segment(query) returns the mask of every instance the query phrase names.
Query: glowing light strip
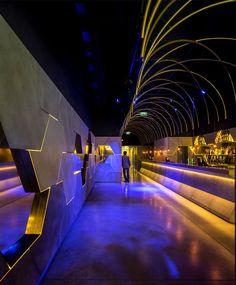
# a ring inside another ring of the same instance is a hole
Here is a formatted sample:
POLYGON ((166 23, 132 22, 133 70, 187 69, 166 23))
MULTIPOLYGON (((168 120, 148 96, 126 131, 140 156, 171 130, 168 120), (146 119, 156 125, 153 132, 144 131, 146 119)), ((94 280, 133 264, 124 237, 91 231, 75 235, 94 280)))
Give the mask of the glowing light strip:
MULTIPOLYGON (((161 134, 162 136, 164 132, 165 133, 168 134, 166 126, 164 124, 162 125, 159 124, 159 122, 157 122, 156 118, 153 118, 149 112, 148 118, 147 116, 147 120, 150 120, 153 124, 158 126, 159 129, 162 134, 161 134), (165 132, 161 129, 164 128, 165 132)), ((132 117, 131 120, 134 120, 140 117, 139 113, 135 114, 134 113, 132 117)), ((149 111, 151 110, 147 109, 145 110, 149 111)))
MULTIPOLYGON (((180 49, 188 45, 189 44, 195 44, 200 46, 207 50, 212 54, 219 60, 221 60, 219 56, 210 48, 206 45, 202 43, 203 41, 216 40, 236 40, 236 39, 232 38, 226 38, 220 37, 222 38, 206 38, 195 40, 184 39, 176 40, 171 41, 164 44, 153 51, 152 56, 162 49, 170 45, 185 42, 185 43, 172 49, 166 53, 162 56, 158 58, 158 60, 151 65, 151 67, 155 65, 155 64, 159 62, 168 55, 179 49, 180 49)), ((142 81, 145 76, 144 74, 142 77, 142 81)), ((227 71, 228 73, 228 70, 227 71)))
MULTIPOLYGON (((154 40, 147 54, 142 66, 140 70, 140 75, 137 82, 137 86, 141 85, 140 84, 140 79, 142 76, 143 70, 150 56, 152 49, 155 48, 155 43, 158 38, 161 34, 162 32, 173 19, 174 19, 176 15, 182 11, 185 7, 186 6, 192 1, 190 0, 182 6, 170 19, 164 26, 161 30, 157 36, 154 40)), ((165 35, 160 39, 164 38, 164 37, 166 34, 165 35)), ((168 32, 167 33, 168 35, 168 32)))
POLYGON ((139 124, 141 123, 137 120, 133 121, 132 123, 132 120, 129 124, 129 126, 134 127, 137 129, 141 130, 143 134, 144 132, 146 136, 146 141, 149 142, 150 140, 149 138, 155 137, 155 135, 152 131, 152 128, 150 132, 150 128, 146 128, 146 125, 142 124, 139 124))
MULTIPOLYGON (((166 35, 167 35, 175 28, 180 24, 196 14, 197 14, 207 9, 209 9, 215 6, 221 5, 224 4, 231 2, 234 2, 234 0, 226 0, 228 1, 224 1, 217 3, 215 3, 211 5, 206 6, 190 14, 179 21, 170 28, 156 43, 156 39, 157 40, 160 33, 158 35, 155 39, 151 47, 148 52, 141 68, 140 71, 139 79, 142 77, 143 70, 146 64, 146 63, 151 56, 152 54, 152 52, 166 35), (155 46, 154 44, 155 42, 155 46)), ((137 81, 137 88, 140 84, 140 80, 137 81)))
MULTIPOLYGON (((218 60, 223 62, 216 52, 215 52, 210 48, 206 45, 202 43, 202 41, 219 40, 236 40, 236 39, 230 38, 205 38, 201 39, 195 40, 184 39, 171 41, 167 43, 164 44, 153 51, 153 55, 162 49, 170 45, 185 42, 185 43, 173 48, 163 55, 157 59, 158 60, 151 65, 153 66, 159 62, 168 55, 181 48, 185 47, 190 44, 199 45, 197 46, 202 47, 207 50, 218 59, 218 60)), ((145 76, 146 75, 142 76, 145 77, 145 76)))
MULTIPOLYGON (((0 283, 11 271, 13 267, 14 268, 16 265, 25 255, 36 242, 41 236, 43 227, 44 225, 45 218, 48 205, 49 198, 50 194, 51 187, 50 187, 46 189, 50 192, 49 193, 47 197, 45 208, 45 209, 42 222, 42 228, 40 232, 40 234, 35 234, 37 237, 35 239, 25 251, 17 260, 11 267, 6 261, 7 267, 8 265, 9 271, 0 279, 0 283)), ((27 228, 25 233, 27 234, 27 228)))
POLYGON ((188 1, 176 11, 174 15, 168 20, 162 28, 161 30, 155 38, 148 52, 146 57, 148 61, 150 54, 151 56, 151 53, 162 39, 169 33, 175 25, 174 23, 174 26, 173 26, 168 30, 167 30, 166 34, 159 39, 159 37, 160 37, 162 33, 175 18, 192 0, 190 0, 188 1), (156 40, 160 39, 159 40, 159 41, 156 40))
POLYGON ((0 167, 0 172, 4 171, 15 170, 16 170, 16 166, 7 166, 5 167, 0 167))
POLYGON ((74 171, 73 174, 76 175, 79 173, 81 173, 81 170, 76 170, 78 171, 74 171))
POLYGON ((173 131, 175 135, 176 133, 176 131, 175 126, 177 129, 177 133, 180 133, 179 124, 180 123, 177 123, 175 119, 166 109, 167 108, 162 107, 160 103, 159 104, 155 103, 154 99, 155 101, 157 98, 150 97, 150 98, 144 100, 142 101, 146 101, 144 103, 149 101, 149 99, 151 100, 153 99, 152 105, 156 108, 154 109, 158 109, 158 108, 162 110, 163 112, 168 114, 173 125, 173 131))
MULTIPOLYGON (((180 64, 186 71, 187 72, 191 75, 193 79, 197 84, 200 90, 200 85, 191 71, 185 65, 180 62, 173 60, 167 59, 169 60, 163 60, 160 62, 174 62, 174 64, 169 65, 159 70, 156 74, 157 77, 158 75, 158 73, 163 71, 170 67, 174 66, 178 64, 180 64)), ((190 118, 191 116, 192 118, 189 119, 192 121, 192 129, 194 129, 194 123, 193 119, 191 111, 186 101, 182 97, 178 92, 179 95, 183 100, 186 104, 188 108, 190 113, 190 118)), ((205 104, 206 112, 207 116, 208 124, 210 123, 209 112, 208 106, 204 97, 203 98, 205 104)), ((190 105, 192 106, 194 105, 193 100, 190 98, 189 98, 192 104, 190 105)), ((157 89, 159 89, 159 86, 157 86, 157 89)), ((153 81, 149 81, 149 83, 151 82, 153 81)), ((173 93, 173 90, 172 91, 173 93)))
POLYGON ((50 114, 49 115, 50 117, 57 121, 59 121, 57 118, 50 114))
MULTIPOLYGON (((132 117, 131 120, 131 122, 134 118, 136 120, 134 121, 141 122, 148 123, 149 121, 154 124, 158 124, 157 123, 154 119, 149 116, 147 117, 143 117, 137 116, 136 118, 132 117)), ((147 129, 148 128, 154 133, 155 137, 157 137, 161 136, 163 131, 162 130, 161 128, 157 129, 156 130, 152 124, 146 124, 144 125, 147 129)))
MULTIPOLYGON (((180 97, 185 104, 187 108, 187 109, 182 104, 177 101, 173 99, 171 99, 175 103, 183 108, 189 117, 190 121, 194 121, 193 120, 191 112, 191 108, 190 110, 189 106, 185 100, 180 94, 180 93, 177 92, 172 89, 164 87, 157 86, 154 90, 165 90, 170 91, 170 92, 175 94, 180 97), (188 111, 186 110, 188 109, 188 111)), ((170 99, 171 98, 163 96, 158 96, 158 98, 167 98, 169 101, 170 99)), ((151 87, 150 91, 152 89, 151 87)))
POLYGON ((141 52, 141 55, 143 58, 144 54, 144 50, 146 45, 147 37, 147 36, 149 32, 150 27, 155 15, 158 8, 161 2, 161 0, 157 0, 156 4, 153 10, 152 11, 150 19, 149 19, 147 27, 145 31, 144 36, 141 52))
POLYGON ((30 151, 35 152, 42 152, 43 147, 46 136, 47 131, 50 119, 51 116, 48 116, 48 120, 47 121, 46 126, 43 137, 40 149, 39 150, 35 149, 25 149, 30 152, 32 152, 30 151))
POLYGON ((37 183, 39 187, 40 193, 41 191, 41 186, 39 182, 39 181, 35 167, 32 156, 31 152, 29 150, 28 154, 29 153, 30 158, 33 168, 34 172, 37 182, 37 183))
POLYGON ((159 15, 154 24, 153 24, 149 34, 148 34, 144 49, 144 54, 146 53, 147 43, 148 43, 153 32, 157 24, 164 14, 172 4, 176 2, 176 0, 172 0, 162 11, 159 15))
MULTIPOLYGON (((217 89, 213 83, 206 78, 200 74, 192 71, 189 71, 192 73, 197 76, 201 78, 205 81, 209 83, 213 88, 216 92, 220 98, 223 105, 224 111, 224 117, 226 120, 227 116, 227 113, 225 104, 222 96, 218 89, 217 89)), ((149 81, 157 75, 158 75, 171 72, 186 72, 186 70, 178 69, 172 69, 168 70, 165 70, 161 72, 158 72, 156 73, 147 80, 145 82, 143 85, 147 85, 149 81)))
MULTIPOLYGON (((195 88, 196 88, 196 86, 191 84, 188 84, 184 82, 176 82, 172 80, 159 78, 156 78, 152 80, 151 79, 150 84, 152 81, 152 83, 156 81, 168 81, 162 84, 159 84, 155 87, 150 89, 156 90, 160 89, 159 88, 159 87, 167 85, 175 85, 181 89, 186 95, 190 101, 191 103, 191 107, 192 105, 196 114, 196 118, 198 127, 199 127, 199 119, 196 107, 194 102, 187 91, 179 84, 183 84, 190 85, 195 88)), ((194 122, 192 117, 192 126, 194 122)), ((149 88, 149 90, 147 92, 150 90, 149 88)), ((139 98, 138 96, 137 98, 139 98)), ((153 96, 152 98, 154 98, 153 96)), ((218 110, 217 111, 218 113, 218 110)))
POLYGON ((25 149, 28 151, 35 152, 40 152, 42 151, 45 140, 46 135, 50 119, 51 118, 55 120, 55 121, 59 121, 57 118, 50 114, 48 114, 48 119, 46 125, 46 127, 44 133, 43 138, 40 149, 36 150, 38 149, 27 149, 29 148, 25 149))
POLYGON ((4 279, 11 271, 14 266, 15 268, 15 266, 23 257, 30 249, 36 242, 40 237, 40 235, 36 237, 36 238, 25 252, 21 255, 19 259, 11 266, 6 262, 7 265, 9 269, 9 271, 4 275, 3 276, 0 280, 0 282, 4 280, 4 279))
POLYGON ((198 172, 186 169, 187 168, 182 169, 175 167, 166 166, 159 164, 152 163, 148 162, 142 162, 142 164, 146 164, 158 167, 169 169, 177 171, 182 172, 193 174, 200 176, 205 176, 211 178, 216 178, 220 180, 226 180, 232 182, 234 182, 234 180, 233 178, 229 178, 215 175, 203 173, 198 172))
MULTIPOLYGON (((125 121, 125 125, 127 125, 131 116, 132 112, 133 112, 134 102, 133 103, 130 110, 130 111, 127 116, 125 121)), ((219 113, 216 105, 214 102, 214 101, 208 93, 207 95, 209 99, 210 99, 213 104, 216 111, 218 120, 219 120, 219 113)), ((234 94, 236 100, 236 95, 234 85, 230 73, 227 71, 231 84, 234 94)), ((227 39, 228 40, 235 40, 234 38, 230 38, 216 37, 214 38, 204 39, 204 41, 216 39, 217 40, 227 39)), ((209 8, 209 6, 203 8, 198 10, 191 14, 195 14, 201 10, 201 11, 205 9, 209 8)), ((146 58, 142 67, 143 71, 144 70, 146 62, 148 62, 147 57, 146 58)), ((134 99, 137 97, 138 93, 137 84, 136 87, 136 93, 134 97, 134 99)), ((220 3, 222 4, 232 2, 234 1, 224 1, 220 3)), ((195 109, 196 115, 198 115, 195 105, 194 103, 193 105, 195 109)), ((202 39, 195 41, 195 44, 198 44, 201 40, 202 39)), ((217 3, 213 5, 210 5, 211 7, 219 5, 219 3, 217 3)), ((204 96, 203 99, 204 100, 206 105, 207 105, 204 96)), ((139 74, 139 79, 141 76, 141 71, 139 74)), ((152 26, 151 33, 154 29, 152 26)), ((169 45, 170 43, 165 44, 165 45, 169 45)), ((182 47, 186 46, 187 45, 182 45, 182 47)), ((189 18, 192 15, 188 15, 189 18)), ((180 43, 183 40, 179 40, 180 43)), ((156 52, 157 50, 158 49, 153 50, 156 52)), ((223 97, 221 97, 221 100, 223 100, 223 97)), ((208 47, 206 48, 209 50, 210 50, 208 47)), ((150 39, 150 35, 149 33, 149 37, 150 39)), ((217 91, 215 90, 217 93, 219 95, 217 91)), ((161 46, 162 48, 164 45, 161 46)), ((179 47, 175 48, 178 49, 179 47)), ((141 77, 144 78, 145 76, 141 77)), ((186 84, 187 86, 187 83, 183 83, 186 84)), ((156 20, 155 24, 157 22, 156 20)), ((153 53, 154 52, 150 53, 153 54, 153 53)), ((222 61, 221 61, 222 63, 224 62, 222 61)), ((226 111, 226 110, 227 109, 223 110, 226 111)), ((173 48, 172 51, 173 53, 173 48)), ((224 100, 223 103, 224 105, 224 100)))
MULTIPOLYGON (((231 2, 235 2, 235 0, 225 0, 227 1, 223 1, 209 5, 197 10, 183 18, 176 23, 160 38, 150 49, 146 57, 148 59, 151 54, 152 51, 171 31, 177 27, 182 23, 193 16, 204 11, 205 10, 221 5, 226 4, 231 2)), ((154 41, 158 38, 159 34, 154 41)), ((181 9, 182 11, 182 8, 181 9)))
POLYGON ((146 7, 143 21, 141 33, 141 37, 144 38, 144 35, 146 23, 149 10, 151 2, 151 0, 148 0, 147 6, 146 7))
MULTIPOLYGON (((154 116, 155 119, 160 117, 159 116, 161 116, 161 118, 165 121, 168 126, 170 130, 172 136, 172 130, 171 126, 169 122, 163 114, 157 111, 155 110, 157 109, 154 109, 148 108, 148 111, 152 116, 153 112, 155 116, 156 113, 157 116, 158 117, 154 116)), ((134 112, 134 115, 138 113, 140 111, 138 110, 134 112)), ((169 133, 168 131, 165 132, 169 133)), ((165 128, 166 130, 168 129, 166 128, 165 128)), ((165 126, 164 123, 163 125, 165 126)))
MULTIPOLYGON (((177 101, 173 99, 172 98, 172 102, 173 102, 182 108, 183 108, 183 109, 189 117, 191 122, 191 114, 189 114, 185 107, 180 103, 177 101)), ((165 96, 158 96, 155 98, 156 97, 152 97, 152 99, 157 100, 155 101, 162 99, 167 100, 165 101, 170 101, 170 98, 165 96)), ((171 104, 166 102, 165 104, 169 105, 174 111, 175 109, 175 107, 171 104)), ((185 125, 187 126, 186 120, 184 118, 185 125)), ((179 109, 178 112, 181 113, 182 116, 182 113, 179 109)), ((145 100, 141 101, 144 102, 144 101, 145 100)))
POLYGON ((148 141, 148 139, 146 139, 146 132, 145 134, 143 130, 141 131, 138 130, 140 129, 134 128, 131 127, 130 131, 132 131, 132 133, 136 135, 139 139, 142 144, 148 141))

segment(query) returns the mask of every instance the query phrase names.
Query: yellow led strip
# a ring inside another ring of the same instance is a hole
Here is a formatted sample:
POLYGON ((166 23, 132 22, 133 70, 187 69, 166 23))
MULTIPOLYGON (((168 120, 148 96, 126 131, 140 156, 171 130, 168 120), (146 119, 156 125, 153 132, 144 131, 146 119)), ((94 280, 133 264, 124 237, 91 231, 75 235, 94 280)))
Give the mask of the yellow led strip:
POLYGON ((212 178, 214 177, 215 178, 222 180, 226 180, 232 182, 234 182, 234 179, 232 178, 230 178, 219 176, 203 173, 201 173, 194 171, 189 170, 185 168, 186 169, 181 169, 176 167, 176 168, 174 167, 166 166, 159 164, 152 163, 148 162, 142 162, 142 164, 147 164, 158 167, 165 168, 181 172, 186 172, 188 173, 197 175, 202 176, 206 176, 212 178))

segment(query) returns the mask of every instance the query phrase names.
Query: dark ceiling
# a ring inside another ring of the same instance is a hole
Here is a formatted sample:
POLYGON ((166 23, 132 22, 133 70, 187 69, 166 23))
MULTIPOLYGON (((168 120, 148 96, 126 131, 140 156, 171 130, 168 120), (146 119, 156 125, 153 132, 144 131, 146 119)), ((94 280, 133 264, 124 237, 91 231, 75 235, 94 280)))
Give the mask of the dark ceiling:
MULTIPOLYGON (((132 108, 127 120, 124 124, 122 131, 137 134, 142 143, 152 142, 160 138, 171 136, 194 136, 229 128, 236 127, 236 95, 235 91, 236 81, 236 59, 235 55, 236 43, 235 17, 236 13, 236 1, 205 0, 179 1, 152 1, 147 15, 147 23, 154 29, 146 43, 147 48, 143 55, 143 73, 141 69, 132 108), (157 4, 161 3, 152 20, 151 16, 157 4), (141 116, 141 112, 146 113, 145 117, 141 116), (152 49, 154 42, 156 47, 152 49)), ((144 30, 147 31, 147 24, 144 30)))
POLYGON ((128 91, 130 87, 128 79, 133 55, 140 30, 143 5, 142 0, 129 1, 125 0, 111 1, 95 0, 97 1, 0 1, 0 12, 16 33, 77 112, 91 129, 95 135, 119 135, 119 131, 130 106, 131 96, 128 91))
MULTIPOLYGON (((140 50, 141 45, 140 34, 146 0, 109 0, 65 1, 0 1, 0 10, 3 16, 64 95, 95 135, 118 135, 125 117, 128 113, 135 89, 136 81, 141 63, 140 50)), ((236 38, 234 21, 236 8, 236 1, 226 1, 228 5, 221 5, 205 11, 185 23, 180 25, 171 32, 165 40, 166 42, 178 39, 197 39, 207 37, 223 37, 236 38)), ((229 80, 223 74, 221 70, 208 62, 196 62, 186 64, 189 68, 199 72, 214 82, 223 94, 228 114, 227 120, 223 119, 218 122, 213 118, 212 123, 208 124, 201 104, 202 98, 199 94, 199 88, 189 89, 198 108, 201 126, 195 129, 195 135, 231 127, 236 125, 236 117, 235 96, 229 86, 229 80)), ((236 41, 214 42, 208 44, 223 60, 235 64, 227 66, 232 75, 232 81, 236 82, 235 61, 235 47, 236 41)), ((172 53, 171 57, 178 61, 194 58, 202 58, 210 56, 195 46, 172 53)), ((153 35, 155 37, 159 30, 186 1, 177 0, 162 18, 153 35)), ((183 13, 179 13, 178 18, 179 20, 202 6, 221 1, 193 0, 183 13)), ((161 80, 170 80, 189 82, 185 77, 176 72, 161 78, 161 80)), ((153 72, 165 67, 163 61, 153 72)), ((213 98, 214 103, 220 108, 221 102, 213 98)), ((163 7, 172 1, 161 1, 163 7)), ((206 86, 201 81, 201 88, 208 91, 206 86)), ((215 115, 210 108, 210 118, 215 115)), ((149 104, 141 106, 149 109, 149 104)), ((184 133, 191 136, 192 131, 184 133)), ((152 1, 153 7, 158 2, 152 1)), ((157 138, 153 137, 152 141, 157 138)))

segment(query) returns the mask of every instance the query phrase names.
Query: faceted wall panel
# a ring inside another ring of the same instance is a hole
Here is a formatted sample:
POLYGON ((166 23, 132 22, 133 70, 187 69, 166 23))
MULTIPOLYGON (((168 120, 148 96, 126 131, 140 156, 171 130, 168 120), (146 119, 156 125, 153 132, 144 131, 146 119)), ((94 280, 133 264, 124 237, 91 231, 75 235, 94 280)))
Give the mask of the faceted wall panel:
POLYGON ((58 176, 61 158, 62 158, 62 152, 65 151, 66 147, 64 135, 63 126, 56 120, 50 116, 49 117, 47 127, 45 131, 45 135, 41 151, 30 151, 32 161, 38 181, 41 192, 42 191, 55 184, 58 182, 58 176))
MULTIPOLYGON (((0 102, 1 110, 0 114, 1 130, 0 134, 5 134, 0 143, 7 141, 14 154, 14 158, 17 158, 16 165, 20 169, 19 174, 30 192, 36 192, 26 230, 22 240, 32 237, 33 241, 23 250, 20 244, 18 251, 7 259, 0 251, 0 262, 2 266, 0 272, 0 281, 4 284, 21 284, 23 279, 25 285, 32 284, 37 284, 41 275, 49 265, 74 220, 78 214, 87 196, 93 187, 95 166, 94 153, 90 154, 86 171, 86 183, 82 185, 81 169, 83 165, 80 156, 84 156, 89 133, 89 129, 63 96, 59 90, 22 43, 4 19, 0 15, 0 102), (73 153, 75 149, 76 133, 81 137, 82 154, 78 155, 73 153), (29 172, 33 172, 34 184, 28 176, 29 172), (7 266, 11 257, 13 266, 7 266)), ((91 133, 92 146, 96 140, 91 133)))
POLYGON ((0 115, 0 120, 3 126, 7 140, 11 148, 25 148, 40 149, 48 117, 47 114, 40 109, 39 99, 41 93, 39 89, 40 83, 37 74, 40 70, 37 63, 0 15, 0 99, 1 110, 0 115))
POLYGON ((121 182, 122 175, 121 170, 121 137, 96 137, 95 140, 95 148, 96 148, 100 145, 105 145, 110 146, 114 154, 113 155, 109 155, 103 162, 99 163, 96 167, 95 181, 98 182, 121 182))
POLYGON ((61 165, 60 169, 59 178, 60 181, 63 181, 63 185, 66 203, 67 204, 71 202, 74 198, 76 194, 77 188, 77 180, 78 176, 81 176, 81 170, 82 164, 78 155, 72 154, 64 153, 62 157, 61 165))

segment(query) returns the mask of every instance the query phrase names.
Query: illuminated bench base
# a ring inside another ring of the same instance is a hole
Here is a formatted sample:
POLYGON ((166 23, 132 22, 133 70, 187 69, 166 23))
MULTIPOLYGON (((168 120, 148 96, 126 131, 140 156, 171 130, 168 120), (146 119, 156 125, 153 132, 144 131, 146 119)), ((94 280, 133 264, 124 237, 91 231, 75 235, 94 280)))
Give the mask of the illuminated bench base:
POLYGON ((140 172, 145 175, 157 182, 163 185, 169 189, 190 200, 220 217, 231 223, 235 223, 234 214, 235 207, 235 203, 226 199, 220 197, 206 192, 197 188, 188 185, 170 178, 164 176, 141 167, 140 172))

